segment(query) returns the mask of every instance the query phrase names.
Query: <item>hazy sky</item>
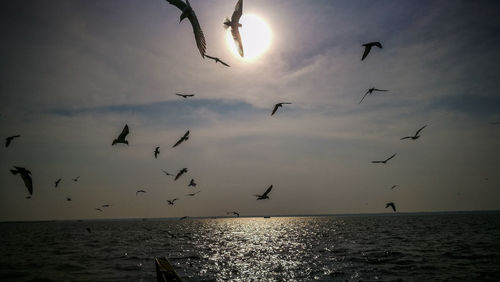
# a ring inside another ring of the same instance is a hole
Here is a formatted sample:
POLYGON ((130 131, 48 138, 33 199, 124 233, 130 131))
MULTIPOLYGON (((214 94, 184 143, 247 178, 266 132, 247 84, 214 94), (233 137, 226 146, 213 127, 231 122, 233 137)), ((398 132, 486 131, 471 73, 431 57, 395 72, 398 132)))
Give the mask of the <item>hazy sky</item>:
POLYGON ((191 1, 207 39, 207 53, 221 58, 232 66, 227 68, 201 57, 196 47, 191 27, 187 19, 179 24, 180 10, 164 1, 0 1, 1 56, 0 69, 0 137, 22 134, 8 148, 0 148, 0 220, 147 217, 218 216, 237 209, 242 215, 388 212, 384 203, 394 201, 401 212, 500 209, 500 123, 500 108, 498 47, 500 43, 500 2, 493 1, 244 1, 244 14, 259 15, 272 29, 272 41, 268 51, 252 62, 242 61, 230 51, 223 25, 224 18, 231 15, 236 1, 191 1), (34 194, 29 201, 21 178, 9 172, 13 165, 26 167, 33 172, 34 194), (380 40, 384 49, 373 49, 367 59, 361 61, 362 43, 380 40), (126 124, 130 126, 129 145, 110 145, 126 124), (176 172, 186 166, 190 171, 176 182, 161 171, 176 172), (401 137, 412 134, 426 123, 421 138, 415 141, 399 141, 401 137), (359 100, 370 86, 390 90, 369 96, 359 105, 359 100), (270 200, 256 201, 253 195, 262 193, 273 183, 270 200), (270 113, 274 104, 281 101, 292 102, 271 118, 270 113), (192 138, 175 148, 170 148, 189 128, 192 138), (395 153, 399 154, 386 165, 372 164, 372 160, 384 159, 395 153), (174 96, 176 92, 196 93, 195 97, 187 100, 174 96), (114 205, 101 213, 93 209, 106 203, 114 205), (199 184, 195 189, 186 187, 192 177, 199 184), (174 206, 167 206, 166 199, 181 198, 174 206), (161 154, 154 160, 153 148, 160 145, 161 154), (186 198, 185 193, 203 191, 195 197, 186 198), (56 190, 53 183, 59 178, 64 178, 56 190), (135 191, 143 188, 147 193, 136 196, 135 191), (78 183, 70 180, 80 175, 78 183))

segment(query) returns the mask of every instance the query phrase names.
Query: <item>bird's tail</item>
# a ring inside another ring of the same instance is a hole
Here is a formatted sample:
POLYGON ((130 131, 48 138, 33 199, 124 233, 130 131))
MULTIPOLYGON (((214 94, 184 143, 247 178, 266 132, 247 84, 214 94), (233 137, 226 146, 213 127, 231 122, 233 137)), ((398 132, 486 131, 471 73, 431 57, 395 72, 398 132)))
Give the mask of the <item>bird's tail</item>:
POLYGON ((229 17, 226 17, 223 24, 224 28, 227 29, 230 27, 230 21, 229 17))

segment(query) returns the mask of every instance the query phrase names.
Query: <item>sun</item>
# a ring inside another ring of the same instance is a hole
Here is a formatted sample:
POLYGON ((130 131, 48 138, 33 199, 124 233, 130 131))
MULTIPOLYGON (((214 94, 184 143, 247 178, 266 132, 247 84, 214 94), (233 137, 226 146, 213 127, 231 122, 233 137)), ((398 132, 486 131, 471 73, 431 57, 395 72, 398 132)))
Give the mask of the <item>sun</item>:
POLYGON ((240 57, 235 43, 229 28, 226 34, 226 40, 228 47, 234 55, 243 60, 250 61, 256 59, 268 49, 271 43, 272 35, 270 28, 262 18, 252 14, 246 14, 241 17, 239 22, 243 26, 239 28, 243 46, 244 54, 243 58, 240 57))

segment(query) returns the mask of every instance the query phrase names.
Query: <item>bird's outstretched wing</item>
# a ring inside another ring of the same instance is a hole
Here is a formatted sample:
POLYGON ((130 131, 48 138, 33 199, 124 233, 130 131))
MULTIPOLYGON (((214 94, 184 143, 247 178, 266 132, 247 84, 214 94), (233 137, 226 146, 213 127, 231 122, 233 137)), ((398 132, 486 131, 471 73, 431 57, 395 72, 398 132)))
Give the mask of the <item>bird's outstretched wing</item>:
MULTIPOLYGON (((206 56, 205 55, 206 49, 206 43, 203 32, 201 28, 195 13, 191 8, 191 11, 187 16, 192 26, 197 46, 202 57, 206 56)), ((168 0, 166 1, 175 6, 184 12, 184 10, 188 7, 186 6, 190 6, 188 0, 186 0, 186 3, 180 0, 168 0)))
POLYGON ((270 194, 271 189, 272 191, 273 185, 271 185, 265 192, 265 193, 261 196, 266 197, 269 192, 270 194))
POLYGON ((183 138, 180 139, 172 146, 175 147, 182 143, 184 140, 183 138))
POLYGON ((232 15, 231 20, 233 22, 239 22, 240 19, 242 15, 243 9, 243 1, 241 0, 239 0, 235 6, 235 9, 232 15))
POLYGON ((378 161, 370 161, 373 163, 382 163, 385 161, 381 161, 377 160, 378 161))
POLYGON ((228 67, 230 67, 230 65, 219 59, 219 62, 225 66, 228 67))
POLYGON ((371 49, 371 46, 369 45, 363 45, 365 48, 364 52, 362 56, 362 59, 360 60, 364 60, 367 56, 369 53, 371 49))
POLYGON ((216 59, 218 58, 214 57, 208 55, 206 55, 204 56, 215 61, 218 60, 216 59))
POLYGON ((415 134, 416 137, 427 125, 425 125, 419 129, 415 134))
POLYGON ((379 42, 372 42, 372 45, 378 47, 379 48, 383 48, 381 43, 379 42))
POLYGON ((126 124, 118 138, 120 140, 124 140, 129 133, 129 128, 127 124, 126 124))
POLYGON ((28 189, 30 195, 34 194, 33 193, 33 189, 32 178, 28 175, 30 174, 25 173, 21 173, 21 176, 27 189, 28 189))
POLYGON ((373 88, 373 91, 385 91, 383 92, 388 91, 390 90, 379 89, 373 88))
POLYGON ((394 154, 384 161, 386 162, 390 160, 396 156, 396 153, 394 154))
POLYGON ((188 137, 190 133, 189 129, 183 136, 182 138, 184 138, 182 139, 188 138, 188 137))
POLYGON ((181 0, 168 0, 166 1, 180 9, 181 11, 185 11, 184 10, 186 7, 187 6, 185 2, 181 0))
POLYGON ((271 115, 274 115, 277 110, 280 106, 280 104, 276 104, 274 107, 272 112, 271 115))
POLYGON ((402 138, 399 140, 409 139, 413 137, 411 136, 407 136, 402 138))
POLYGON ((231 33, 236 44, 237 44, 238 50, 239 53, 241 57, 244 57, 244 53, 243 48, 241 36, 238 28, 232 28, 231 31, 231 33))
POLYGON ((358 104, 360 104, 365 98, 369 93, 370 92, 366 92, 358 104))

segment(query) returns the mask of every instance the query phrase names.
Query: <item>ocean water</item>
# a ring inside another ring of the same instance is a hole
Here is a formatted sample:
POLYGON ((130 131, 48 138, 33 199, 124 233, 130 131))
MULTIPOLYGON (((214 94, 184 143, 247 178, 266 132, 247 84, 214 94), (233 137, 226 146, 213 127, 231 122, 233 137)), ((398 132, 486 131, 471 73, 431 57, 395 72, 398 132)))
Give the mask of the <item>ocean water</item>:
POLYGON ((142 221, 138 220, 65 222, 0 223, 0 281, 28 281, 38 279, 57 281, 156 281, 153 257, 166 256, 181 276, 188 281, 220 281, 224 280, 255 281, 302 281, 319 280, 342 281, 500 281, 500 213, 484 214, 464 214, 368 216, 274 217, 269 219, 259 218, 233 218, 142 221))

